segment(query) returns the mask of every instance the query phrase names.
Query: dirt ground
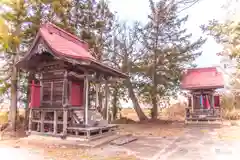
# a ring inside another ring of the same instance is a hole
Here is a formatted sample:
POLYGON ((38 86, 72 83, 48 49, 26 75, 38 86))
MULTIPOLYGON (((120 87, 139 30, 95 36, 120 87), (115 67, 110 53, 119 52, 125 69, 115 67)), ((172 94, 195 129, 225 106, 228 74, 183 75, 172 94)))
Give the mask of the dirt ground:
MULTIPOLYGON (((166 110, 159 115, 162 120, 141 122, 137 122, 137 117, 133 109, 125 109, 121 112, 124 118, 117 122, 119 125, 119 129, 118 134, 131 134, 137 138, 138 140, 122 146, 114 146, 109 144, 96 148, 86 148, 55 142, 50 139, 40 138, 42 139, 16 138, 14 139, 9 137, 5 140, 0 140, 0 155, 9 160, 25 160, 29 159, 42 160, 111 160, 157 160, 161 159, 172 160, 181 160, 182 157, 184 160, 201 159, 215 159, 219 157, 223 157, 231 159, 236 156, 235 149, 233 148, 240 148, 240 126, 238 121, 231 122, 227 121, 222 125, 186 125, 180 120, 184 117, 182 110, 166 110)), ((144 111, 146 114, 150 111, 146 109, 144 111)), ((22 136, 24 134, 18 134, 22 136)))
MULTIPOLYGON (((88 153, 92 153, 87 149, 74 146, 58 144, 53 143, 48 139, 40 139, 38 140, 34 139, 34 141, 30 139, 23 138, 25 139, 18 139, 4 140, 0 141, 0 152, 2 147, 7 147, 20 149, 24 149, 23 153, 24 152, 29 151, 29 155, 37 153, 43 155, 43 159, 69 160, 80 159, 78 158, 89 160, 100 160, 98 156, 101 155, 103 160, 118 159, 134 160, 139 159, 135 154, 127 149, 115 148, 111 146, 111 150, 114 148, 114 151, 109 152, 109 154, 105 147, 98 149, 94 149, 98 154, 94 155, 88 153), (109 156, 102 156, 102 148, 104 151, 104 155, 108 155, 109 156)), ((131 134, 138 137, 172 137, 181 136, 184 132, 184 128, 182 123, 177 123, 162 121, 154 122, 149 122, 141 123, 135 122, 131 124, 119 124, 119 129, 118 134, 131 134)))
POLYGON ((147 122, 144 124, 138 124, 140 123, 120 125, 120 133, 131 133, 137 137, 137 141, 121 146, 105 145, 98 148, 85 148, 55 143, 48 139, 31 140, 23 139, 16 139, 0 141, 0 154, 8 156, 8 160, 15 160, 16 158, 9 156, 17 156, 17 159, 21 159, 25 160, 34 158, 36 160, 109 160, 113 159, 115 160, 119 159, 130 160, 152 160, 165 159, 170 160, 181 159, 182 155, 186 155, 183 158, 187 160, 204 158, 208 157, 215 158, 220 155, 223 156, 237 156, 233 149, 240 146, 240 128, 237 122, 232 123, 226 122, 225 125, 218 126, 214 125, 185 125, 179 122, 169 123, 153 123, 147 122))

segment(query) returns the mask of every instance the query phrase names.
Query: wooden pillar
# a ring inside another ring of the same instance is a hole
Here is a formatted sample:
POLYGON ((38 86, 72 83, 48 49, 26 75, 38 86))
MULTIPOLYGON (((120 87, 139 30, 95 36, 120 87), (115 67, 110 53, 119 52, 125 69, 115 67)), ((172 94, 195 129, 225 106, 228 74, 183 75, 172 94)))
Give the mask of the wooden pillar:
POLYGON ((69 72, 65 71, 63 85, 63 94, 62 98, 63 110, 63 136, 66 136, 67 135, 68 119, 68 110, 67 108, 69 103, 68 100, 68 81, 67 77, 68 73, 69 72))
POLYGON ((108 82, 106 79, 105 84, 105 108, 104 106, 105 111, 104 111, 106 116, 106 120, 109 120, 109 108, 107 107, 109 107, 108 103, 109 97, 109 89, 108 82))
POLYGON ((29 108, 29 119, 28 128, 28 132, 31 133, 32 129, 32 124, 33 112, 32 108, 29 108))
POLYGON ((71 102, 72 96, 72 81, 68 81, 68 92, 69 90, 68 95, 68 105, 72 106, 72 100, 71 102))
POLYGON ((96 107, 95 105, 96 109, 98 109, 99 105, 99 93, 100 85, 98 81, 96 84, 96 107))
POLYGON ((200 93, 200 97, 199 102, 200 100, 199 104, 200 102, 200 109, 204 109, 204 97, 202 93, 200 93))
POLYGON ((54 134, 57 134, 57 126, 58 114, 56 113, 58 113, 55 109, 54 114, 54 125, 53 123, 54 127, 53 125, 54 130, 54 134))
POLYGON ((66 136, 67 134, 67 130, 68 116, 68 112, 67 108, 63 108, 63 136, 66 136))
POLYGON ((41 120, 40 132, 44 132, 44 125, 45 113, 42 109, 40 114, 41 118, 40 120, 41 120))
POLYGON ((213 108, 214 110, 215 107, 214 94, 213 92, 211 95, 211 108, 213 108))
POLYGON ((191 101, 192 107, 191 105, 192 109, 192 113, 194 109, 194 94, 192 92, 191 97, 191 101))
POLYGON ((85 104, 84 111, 84 123, 87 127, 88 123, 88 115, 89 101, 88 102, 89 96, 88 98, 89 94, 88 96, 89 92, 89 81, 88 76, 85 76, 84 81, 84 95, 85 93, 84 100, 85 98, 84 103, 85 104))
POLYGON ((42 107, 43 95, 43 75, 44 74, 40 73, 40 88, 41 86, 40 91, 40 104, 42 107))
POLYGON ((51 95, 50 100, 52 102, 50 102, 52 106, 53 102, 53 91, 54 93, 53 86, 54 88, 53 83, 52 81, 51 83, 51 90, 50 95, 51 93, 50 97, 51 95))
POLYGON ((63 90, 62 103, 64 107, 67 107, 69 103, 68 97, 69 99, 68 92, 68 80, 67 75, 68 75, 67 71, 65 71, 63 83, 63 90))

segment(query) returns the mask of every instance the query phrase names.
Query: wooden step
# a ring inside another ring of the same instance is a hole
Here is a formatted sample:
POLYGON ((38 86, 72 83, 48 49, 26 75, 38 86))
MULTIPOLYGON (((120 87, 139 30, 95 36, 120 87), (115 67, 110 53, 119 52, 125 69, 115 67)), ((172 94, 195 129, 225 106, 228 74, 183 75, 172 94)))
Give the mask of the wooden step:
POLYGON ((137 140, 137 138, 131 135, 124 135, 120 137, 115 140, 114 140, 109 144, 114 145, 120 146, 137 140))
POLYGON ((68 142, 69 141, 72 141, 74 143, 78 146, 93 148, 102 146, 103 145, 110 144, 108 143, 114 140, 119 138, 121 136, 113 132, 110 133, 107 133, 101 136, 97 137, 94 138, 88 141, 79 139, 78 137, 69 137, 71 136, 67 137, 68 142))
POLYGON ((120 135, 111 133, 112 134, 108 134, 103 137, 89 141, 85 141, 80 139, 76 137, 71 137, 69 136, 65 139, 64 140, 59 138, 60 137, 52 137, 48 136, 32 135, 25 138, 20 139, 22 140, 28 141, 26 142, 31 142, 36 143, 36 141, 40 143, 46 144, 50 144, 66 146, 84 147, 88 148, 92 148, 99 147, 103 145, 105 145, 114 140, 120 137, 118 136, 120 135))

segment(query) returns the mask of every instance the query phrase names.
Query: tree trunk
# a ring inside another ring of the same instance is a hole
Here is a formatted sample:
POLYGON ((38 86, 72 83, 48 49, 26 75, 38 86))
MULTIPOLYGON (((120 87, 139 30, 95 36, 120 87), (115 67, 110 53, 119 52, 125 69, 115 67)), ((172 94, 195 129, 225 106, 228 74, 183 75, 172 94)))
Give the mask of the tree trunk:
POLYGON ((27 84, 28 82, 27 87, 27 98, 25 104, 26 102, 24 112, 25 112, 24 115, 25 115, 24 118, 24 129, 27 130, 28 130, 29 115, 29 110, 30 96, 30 85, 29 87, 30 82, 30 78, 28 76, 28 79, 27 84))
POLYGON ((157 67, 154 67, 153 74, 152 76, 153 82, 152 81, 153 84, 151 96, 152 105, 151 116, 152 119, 157 119, 158 117, 158 112, 157 97, 157 92, 156 87, 157 89, 156 79, 156 75, 155 68, 157 67))
POLYGON ((153 96, 152 99, 152 104, 151 117, 153 119, 157 119, 158 117, 158 108, 156 95, 151 95, 153 96))
POLYGON ((17 109, 17 73, 18 75, 17 69, 14 64, 11 78, 11 93, 10 110, 10 114, 9 118, 10 117, 9 121, 10 125, 10 129, 15 132, 16 130, 16 125, 17 109))
MULTIPOLYGON (((13 133, 14 134, 16 130, 16 123, 17 115, 18 107, 17 109, 18 98, 18 94, 17 96, 18 91, 17 87, 18 83, 18 70, 16 66, 17 61, 18 63, 19 57, 19 50, 20 44, 17 43, 13 45, 17 45, 13 48, 13 52, 14 52, 17 54, 12 56, 14 56, 13 59, 12 69, 11 80, 11 85, 10 89, 11 94, 10 107, 9 123, 10 129, 13 133)), ((20 35, 21 28, 21 25, 19 24, 18 24, 14 33, 12 34, 17 37, 20 35)))
POLYGON ((99 103, 98 110, 101 114, 102 113, 103 107, 103 96, 102 92, 99 91, 98 95, 99 93, 99 103))
MULTIPOLYGON (((156 74, 157 70, 156 72, 157 66, 156 68, 157 62, 156 64, 157 59, 157 55, 158 43, 158 37, 157 35, 155 42, 155 46, 153 60, 152 75, 152 85, 153 85, 151 90, 152 90, 151 96, 152 100, 152 106, 153 104, 152 109, 151 115, 152 117, 150 118, 155 119, 159 118, 158 117, 158 113, 157 98, 157 78, 156 80, 157 76, 156 74)), ((156 28, 156 33, 159 33, 159 27, 156 28)))
POLYGON ((107 119, 108 116, 109 118, 109 111, 108 106, 109 108, 108 104, 109 98, 109 87, 107 83, 106 81, 105 86, 104 91, 105 89, 104 93, 105 91, 104 95, 105 99, 104 97, 104 107, 102 111, 103 118, 106 119, 107 119))
POLYGON ((32 80, 36 80, 35 75, 35 74, 30 72, 27 78, 28 79, 27 84, 27 98, 25 106, 25 110, 24 129, 27 130, 28 130, 29 114, 29 104, 31 100, 30 93, 31 95, 30 91, 30 87, 29 84, 31 84, 32 80))
POLYGON ((133 87, 131 83, 130 79, 126 79, 128 80, 125 80, 125 85, 126 85, 128 89, 129 97, 131 98, 133 105, 134 108, 140 121, 143 121, 148 119, 147 117, 142 110, 138 102, 138 99, 137 99, 133 90, 133 87))

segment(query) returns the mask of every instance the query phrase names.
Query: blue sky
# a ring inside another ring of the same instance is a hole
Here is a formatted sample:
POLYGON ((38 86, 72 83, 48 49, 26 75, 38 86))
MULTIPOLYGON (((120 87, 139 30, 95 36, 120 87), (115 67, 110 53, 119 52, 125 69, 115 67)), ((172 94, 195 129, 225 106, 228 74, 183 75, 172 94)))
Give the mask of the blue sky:
MULTIPOLYGON (((189 14, 189 19, 186 24, 189 32, 193 34, 193 40, 200 36, 207 36, 202 33, 199 27, 200 25, 205 24, 210 20, 215 19, 222 20, 226 19, 226 10, 222 7, 226 2, 228 0, 201 0, 201 1, 185 11, 181 14, 189 14)), ((136 20, 143 22, 147 21, 147 15, 150 13, 148 5, 148 0, 110 0, 110 5, 113 10, 117 12, 120 19, 125 20, 129 22, 136 20)), ((216 56, 216 53, 222 50, 222 46, 217 44, 212 37, 208 37, 207 41, 202 48, 203 53, 196 61, 199 67, 215 66, 220 64, 220 57, 216 56)))

